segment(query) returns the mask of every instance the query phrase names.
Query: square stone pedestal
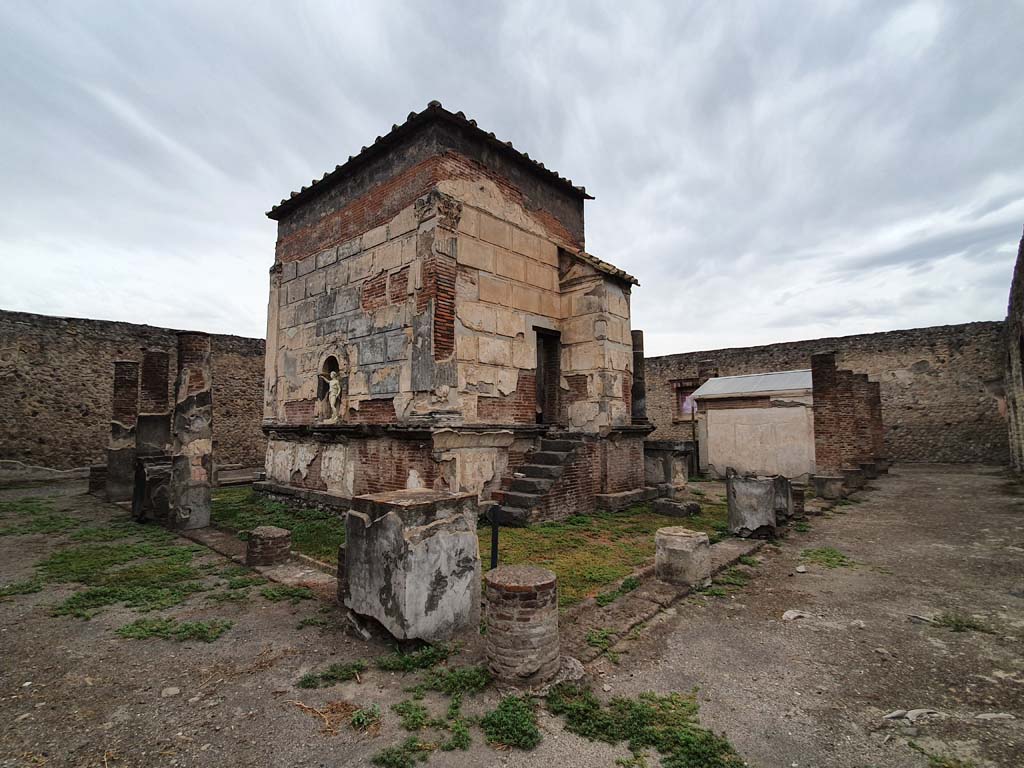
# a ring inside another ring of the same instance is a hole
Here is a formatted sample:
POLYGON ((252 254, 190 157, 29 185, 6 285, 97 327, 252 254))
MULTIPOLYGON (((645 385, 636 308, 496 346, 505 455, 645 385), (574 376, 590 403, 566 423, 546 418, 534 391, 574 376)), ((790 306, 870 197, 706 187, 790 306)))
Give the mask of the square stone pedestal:
POLYGON ((656 532, 656 551, 655 574, 658 579, 672 584, 695 586, 700 585, 711 574, 711 559, 709 538, 706 533, 694 531, 683 527, 674 526, 660 529, 656 532))
POLYGON ((477 535, 477 495, 413 489, 354 497, 352 510, 346 515, 346 544, 343 593, 345 605, 357 614, 374 618, 397 639, 418 639, 430 642, 447 641, 464 631, 479 632, 481 568, 477 535))

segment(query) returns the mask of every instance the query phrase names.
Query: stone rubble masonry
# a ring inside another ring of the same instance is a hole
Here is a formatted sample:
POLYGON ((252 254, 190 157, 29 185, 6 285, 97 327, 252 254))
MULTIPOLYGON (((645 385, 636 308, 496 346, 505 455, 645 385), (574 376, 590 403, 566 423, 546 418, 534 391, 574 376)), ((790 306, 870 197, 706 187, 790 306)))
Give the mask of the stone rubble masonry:
POLYGON ((185 529, 203 528, 209 525, 213 466, 213 418, 211 364, 211 339, 207 333, 179 332, 178 339, 176 393, 172 424, 172 465, 169 486, 169 506, 168 523, 172 528, 185 529))
MULTIPOLYGON (((174 330, 126 323, 47 316, 0 310, 0 403, 0 457, 39 466, 67 469, 105 462, 112 417, 113 379, 111 373, 114 360, 132 360, 143 363, 141 414, 160 412, 148 395, 148 370, 143 350, 176 355, 176 336, 174 330)), ((267 442, 260 427, 265 344, 263 340, 221 335, 211 336, 218 465, 260 466, 263 462, 267 442)), ((166 376, 164 403, 169 403, 173 387, 173 375, 166 376)))
POLYGON ((523 689, 531 689, 548 683, 559 670, 559 642, 557 581, 554 572, 535 566, 499 566, 485 575, 485 593, 486 657, 489 670, 500 683, 523 689))
MULTIPOLYGON (((677 417, 673 381, 698 377, 701 365, 721 376, 810 368, 813 353, 835 349, 837 368, 865 373, 879 387, 884 433, 884 456, 896 462, 970 462, 1006 464, 1009 456, 1004 399, 1004 363, 1008 344, 1016 378, 1007 377, 1007 386, 1020 381, 1019 342, 1022 317, 1017 317, 1016 331, 1005 334, 1003 322, 981 322, 776 344, 764 346, 695 352, 645 359, 647 412, 657 429, 651 437, 658 439, 690 439, 690 422, 677 417)), ((1024 312, 1024 275, 1015 282, 1015 313, 1024 312)), ((828 456, 823 466, 835 463, 828 456)), ((815 455, 820 468, 823 458, 815 455)))
POLYGON ((1002 357, 1005 361, 1004 380, 1006 396, 1008 435, 1011 463, 1017 472, 1024 472, 1024 236, 1019 245, 1009 296, 1006 323, 1006 331, 1002 353, 1002 357))
POLYGON ((247 566, 268 566, 277 565, 285 562, 290 558, 291 542, 291 534, 289 530, 274 526, 259 526, 249 531, 247 539, 245 561, 247 566))
POLYGON ((695 531, 679 526, 660 528, 655 535, 656 546, 655 571, 656 578, 671 584, 683 586, 700 586, 711 574, 711 557, 709 536, 705 533, 695 531))
MULTIPOLYGON (((726 487, 728 507, 728 528, 729 532, 742 538, 754 538, 774 537, 779 521, 777 517, 778 502, 775 478, 746 477, 730 473, 726 479, 726 487)), ((791 510, 792 502, 789 501, 786 512, 791 510)))
POLYGON ((132 498, 136 444, 136 428, 139 404, 139 363, 132 361, 114 361, 113 374, 110 431, 110 436, 107 454, 108 473, 106 479, 107 498, 112 501, 126 501, 132 498))

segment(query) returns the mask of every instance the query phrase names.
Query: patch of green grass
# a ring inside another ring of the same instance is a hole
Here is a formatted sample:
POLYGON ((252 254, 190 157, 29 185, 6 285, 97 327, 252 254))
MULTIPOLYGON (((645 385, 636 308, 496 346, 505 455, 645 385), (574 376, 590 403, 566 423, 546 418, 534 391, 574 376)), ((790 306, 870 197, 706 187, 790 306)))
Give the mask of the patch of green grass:
POLYGON ((0 587, 0 599, 16 595, 21 595, 35 593, 41 591, 43 585, 39 579, 31 579, 12 583, 0 587))
POLYGON ((444 751, 448 751, 459 750, 463 751, 468 750, 471 745, 471 738, 467 722, 462 719, 454 719, 449 723, 450 736, 439 744, 439 748, 444 751))
POLYGON ((485 715, 479 722, 489 744, 498 747, 512 747, 524 750, 531 750, 540 743, 541 737, 532 703, 529 699, 515 696, 505 696, 500 701, 496 709, 485 715))
POLYGON ((707 597, 726 597, 728 594, 727 590, 723 588, 714 586, 708 586, 696 590, 696 592, 707 597))
POLYGON ((0 517, 15 516, 31 516, 50 513, 53 509, 53 500, 48 498, 40 497, 24 497, 18 499, 6 500, 0 501, 0 517))
POLYGON ((247 487, 217 489, 213 494, 211 506, 211 522, 218 527, 234 532, 246 531, 262 525, 272 525, 290 530, 293 549, 320 560, 332 563, 336 561, 339 547, 344 542, 344 518, 336 512, 294 507, 269 500, 247 487))
POLYGON ((430 753, 435 749, 435 745, 424 742, 415 736, 411 736, 399 745, 386 748, 371 758, 371 763, 379 768, 414 768, 418 762, 425 762, 428 758, 430 753))
POLYGON ((86 589, 70 596, 54 607, 53 615, 67 615, 88 619, 105 607, 117 604, 143 611, 162 609, 181 603, 192 594, 206 589, 200 581, 202 574, 189 564, 198 548, 193 546, 178 546, 139 542, 118 544, 81 545, 58 551, 36 565, 42 579, 60 583, 76 582, 86 585, 86 589))
POLYGON ((0 536, 62 533, 79 527, 83 524, 81 520, 70 516, 53 513, 47 514, 37 514, 5 527, 0 527, 0 536))
POLYGON ((634 756, 634 766, 645 748, 655 749, 660 755, 663 768, 739 768, 743 763, 727 740, 700 726, 697 719, 699 709, 694 697, 675 693, 664 696, 646 692, 635 698, 614 698, 604 707, 589 689, 573 684, 561 684, 553 687, 547 697, 547 706, 553 714, 565 716, 567 730, 589 739, 610 744, 627 743, 634 756))
POLYGON ((401 725, 405 730, 412 731, 417 731, 422 730, 427 726, 430 721, 429 712, 425 706, 413 700, 405 700, 392 706, 392 710, 399 716, 401 725))
POLYGON ((801 559, 830 568, 855 566, 855 562, 837 549, 830 547, 804 549, 801 553, 801 559))
POLYGON ((748 555, 742 555, 738 560, 739 563, 745 566, 750 567, 756 567, 760 565, 760 561, 756 557, 748 555))
POLYGON ((354 661, 331 664, 323 672, 305 674, 297 683, 298 687, 308 689, 312 688, 327 687, 338 683, 345 682, 358 678, 360 673, 367 669, 367 663, 360 659, 354 661))
POLYGON ((617 664, 619 660, 618 654, 610 649, 615 641, 613 630, 606 628, 592 630, 587 634, 586 639, 587 644, 592 647, 597 649, 606 655, 610 661, 617 664))
POLYGON ((807 522, 802 520, 799 520, 794 523, 792 527, 794 531, 802 533, 810 532, 812 528, 807 522))
POLYGON ((972 631, 986 633, 990 633, 993 631, 984 624, 969 616, 963 614, 952 612, 946 612, 934 618, 933 623, 937 626, 945 627, 955 632, 965 632, 972 631))
POLYGON ((353 713, 350 722, 352 728, 358 731, 365 731, 379 724, 381 720, 381 710, 378 704, 374 704, 370 706, 358 709, 353 713))
POLYGON ((144 639, 154 637, 175 640, 181 642, 195 640, 209 643, 217 639, 233 625, 231 621, 216 620, 193 622, 179 622, 171 618, 141 618, 116 630, 121 637, 133 639, 144 639))
MULTIPOLYGON (((679 524, 679 518, 654 514, 647 505, 641 504, 620 512, 597 513, 586 517, 578 516, 554 523, 543 523, 523 528, 501 528, 499 543, 499 558, 502 565, 525 564, 537 565, 554 571, 558 578, 560 604, 563 608, 608 591, 612 584, 627 577, 638 568, 654 561, 654 533, 660 528, 679 524)), ((687 527, 704 531, 719 540, 726 525, 727 509, 725 505, 706 504, 701 515, 687 520, 687 527)), ((478 529, 482 551, 489 551, 490 529, 485 526, 478 529)), ((483 568, 488 569, 490 563, 485 560, 483 568)))
POLYGON ((612 591, 599 594, 595 597, 595 602, 602 607, 609 604, 624 595, 634 590, 639 587, 640 581, 636 577, 630 576, 623 580, 618 588, 612 591))
POLYGON ((327 617, 321 616, 312 616, 310 617, 306 617, 299 621, 296 628, 300 630, 309 626, 323 627, 330 626, 331 622, 327 617))
POLYGON ((408 672, 432 667, 446 660, 458 650, 454 644, 442 644, 428 645, 410 653, 399 651, 377 658, 376 663, 379 668, 388 671, 397 671, 408 672))
POLYGON ((715 584, 737 587, 741 587, 745 586, 750 582, 751 576, 745 572, 737 568, 733 567, 725 570, 715 576, 713 580, 715 584))
POLYGON ((314 594, 310 588, 302 586, 292 586, 277 584, 263 588, 260 593, 264 598, 273 602, 281 602, 286 600, 295 605, 304 600, 309 600, 314 598, 314 594))
POLYGON ((489 685, 492 678, 485 666, 466 666, 446 669, 433 669, 427 672, 423 682, 417 687, 426 690, 437 691, 453 697, 460 697, 466 694, 472 695, 481 691, 489 685))

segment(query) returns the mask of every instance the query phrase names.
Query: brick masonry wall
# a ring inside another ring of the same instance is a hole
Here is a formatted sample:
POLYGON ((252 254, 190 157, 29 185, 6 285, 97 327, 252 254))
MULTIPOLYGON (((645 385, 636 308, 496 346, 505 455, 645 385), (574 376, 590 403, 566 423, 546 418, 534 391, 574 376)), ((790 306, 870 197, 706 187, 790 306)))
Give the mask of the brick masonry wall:
MULTIPOLYGON (((176 359, 176 335, 171 329, 107 321, 54 317, 0 310, 0 417, 0 458, 63 469, 105 462, 112 410, 114 360, 143 360, 143 347, 166 352, 172 361, 176 359)), ((214 436, 219 464, 262 465, 267 444, 261 430, 264 340, 222 335, 212 336, 213 364, 214 436)), ((173 370, 167 380, 167 398, 172 398, 173 370)))
POLYGON ((880 384, 886 453, 895 461, 975 462, 1005 464, 1009 459, 1004 393, 1004 325, 1001 321, 972 323, 785 343, 757 347, 716 350, 646 358, 648 417, 657 427, 652 439, 690 439, 690 422, 676 422, 672 380, 698 376, 698 361, 710 361, 721 376, 809 368, 812 353, 836 349, 838 368, 864 373, 880 384))
POLYGON ((1010 291, 1006 324, 1005 343, 1003 353, 1005 368, 1004 378, 1007 400, 1008 437, 1010 445, 1011 463, 1018 472, 1024 471, 1024 398, 1024 335, 1024 237, 1021 238, 1010 291))
POLYGON ((562 474, 542 498, 538 508, 538 514, 529 522, 554 521, 564 519, 573 515, 592 514, 595 507, 595 495, 601 491, 601 447, 597 441, 587 440, 581 447, 574 449, 565 462, 562 474))

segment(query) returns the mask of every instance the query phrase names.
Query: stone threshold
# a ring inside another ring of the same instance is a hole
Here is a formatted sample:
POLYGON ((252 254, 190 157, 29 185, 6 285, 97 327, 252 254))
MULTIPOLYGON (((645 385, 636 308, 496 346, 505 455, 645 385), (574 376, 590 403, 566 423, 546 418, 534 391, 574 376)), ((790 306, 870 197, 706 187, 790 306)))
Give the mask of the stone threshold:
MULTIPOLYGON (((654 563, 635 570, 628 578, 638 578, 641 582, 640 586, 605 606, 598 606, 595 598, 589 598, 561 614, 559 621, 561 654, 574 657, 585 663, 592 661, 604 652, 587 644, 587 635, 594 630, 610 630, 610 642, 612 646, 626 637, 633 628, 646 622, 692 592, 691 588, 672 585, 654 578, 654 563)), ((766 544, 767 540, 737 539, 733 538, 711 545, 712 576, 733 565, 741 558, 758 551, 766 544)), ((622 585, 620 580, 615 587, 622 585)))

